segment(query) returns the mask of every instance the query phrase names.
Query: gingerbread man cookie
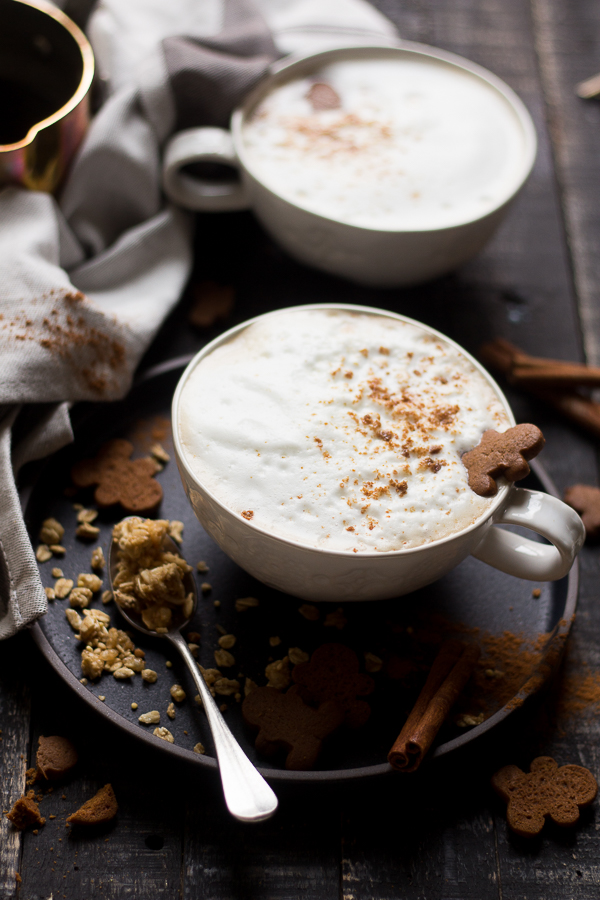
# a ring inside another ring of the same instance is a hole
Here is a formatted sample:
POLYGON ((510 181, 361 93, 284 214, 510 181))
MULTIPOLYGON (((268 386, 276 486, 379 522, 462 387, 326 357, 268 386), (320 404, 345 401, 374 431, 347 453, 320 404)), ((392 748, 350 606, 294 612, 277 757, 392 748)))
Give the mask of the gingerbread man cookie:
POLYGON ((528 476, 530 470, 527 461, 538 455, 546 442, 540 429, 531 424, 519 424, 502 433, 490 430, 484 432, 479 445, 462 455, 462 461, 468 471, 468 479, 469 487, 480 496, 494 496, 497 491, 496 477, 503 474, 510 483, 528 476))
POLYGON ((356 698, 372 693, 375 684, 371 676, 359 673, 359 662, 355 653, 345 645, 337 643, 327 643, 316 649, 309 662, 296 665, 292 672, 292 677, 305 701, 319 704, 328 701, 335 701, 344 712, 344 723, 355 729, 366 723, 370 714, 370 707, 365 701, 356 698))
POLYGON ((559 766, 551 757, 538 757, 531 762, 530 773, 525 773, 516 766, 510 765, 502 768, 492 777, 492 786, 507 803, 507 821, 510 828, 521 837, 532 837, 541 833, 547 815, 557 824, 565 827, 574 825, 579 819, 580 807, 588 805, 594 800, 597 792, 597 782, 588 769, 575 765, 559 766))
POLYGON ((305 770, 313 767, 321 750, 323 740, 334 732, 342 723, 343 713, 340 707, 332 701, 324 702, 316 709, 307 705, 294 687, 284 694, 272 687, 257 687, 243 700, 242 709, 244 719, 251 728, 258 730, 255 744, 257 751, 266 755, 272 755, 280 749, 288 750, 285 766, 290 770, 305 770))
POLYGON ((572 486, 565 491, 564 498, 565 502, 573 508, 580 514, 586 530, 586 537, 594 539, 600 538, 600 489, 589 485, 577 484, 572 486))
POLYGON ((153 477, 157 470, 155 462, 149 458, 131 460, 133 445, 128 441, 121 439, 114 439, 102 445, 96 457, 76 463, 72 468, 71 475, 74 485, 80 488, 96 485, 94 499, 99 507, 108 507, 118 503, 128 512, 133 513, 150 511, 156 507, 162 498, 163 494, 161 486, 153 477))

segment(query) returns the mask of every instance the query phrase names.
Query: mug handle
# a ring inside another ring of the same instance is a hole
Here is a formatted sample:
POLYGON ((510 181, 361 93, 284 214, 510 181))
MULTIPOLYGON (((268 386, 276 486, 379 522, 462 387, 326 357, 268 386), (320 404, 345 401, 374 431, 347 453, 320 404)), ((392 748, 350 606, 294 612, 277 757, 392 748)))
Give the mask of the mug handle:
POLYGON ((569 506, 557 498, 547 494, 522 488, 513 488, 506 506, 496 524, 508 524, 526 527, 541 535, 551 542, 553 546, 536 542, 499 528, 491 527, 472 554, 476 558, 506 573, 524 579, 536 581, 553 581, 561 578, 568 573, 585 539, 585 528, 578 514, 569 506))
POLYGON ((212 162, 231 167, 240 172, 240 164, 235 153, 231 133, 223 129, 214 127, 201 127, 184 130, 171 137, 165 148, 162 171, 162 186, 167 197, 176 204, 188 209, 198 211, 230 211, 249 209, 250 203, 247 191, 242 181, 212 180, 194 177, 182 171, 183 166, 197 162, 212 162))

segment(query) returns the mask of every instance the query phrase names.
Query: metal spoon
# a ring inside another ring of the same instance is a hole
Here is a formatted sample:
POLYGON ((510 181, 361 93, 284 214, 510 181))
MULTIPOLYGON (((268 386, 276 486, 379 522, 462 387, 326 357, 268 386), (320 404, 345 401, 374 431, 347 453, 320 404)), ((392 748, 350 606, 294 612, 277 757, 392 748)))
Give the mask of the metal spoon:
MULTIPOLYGON (((187 592, 193 592, 194 606, 190 617, 176 620, 167 633, 161 634, 146 628, 137 613, 119 607, 120 613, 133 628, 152 637, 164 637, 177 648, 188 666, 199 692, 213 737, 225 800, 229 813, 242 822, 259 822, 267 819, 275 813, 278 803, 276 795, 244 753, 229 729, 180 631, 190 621, 197 607, 198 595, 196 584, 192 574, 188 573, 184 580, 187 592)), ((109 575, 112 589, 113 579, 117 570, 117 542, 113 539, 110 546, 109 561, 109 575)), ((169 537, 165 537, 164 548, 180 556, 178 545, 169 537)))

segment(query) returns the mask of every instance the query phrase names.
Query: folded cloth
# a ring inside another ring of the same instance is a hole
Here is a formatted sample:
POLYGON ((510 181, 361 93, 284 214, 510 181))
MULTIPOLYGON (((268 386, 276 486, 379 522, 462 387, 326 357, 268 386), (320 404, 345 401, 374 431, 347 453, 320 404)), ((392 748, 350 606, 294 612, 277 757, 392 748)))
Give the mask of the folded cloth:
POLYGON ((364 41, 393 42, 395 33, 390 23, 363 0, 259 0, 260 11, 247 0, 102 0, 88 26, 108 96, 93 121, 59 198, 12 187, 0 191, 0 639, 10 636, 45 613, 47 602, 23 519, 15 479, 23 463, 47 456, 72 440, 68 406, 78 400, 115 400, 128 392, 137 363, 180 295, 191 270, 191 216, 165 203, 160 188, 161 147, 173 131, 193 125, 226 126, 232 111, 278 56, 291 50, 364 41), (264 18, 272 20, 273 34, 264 18))

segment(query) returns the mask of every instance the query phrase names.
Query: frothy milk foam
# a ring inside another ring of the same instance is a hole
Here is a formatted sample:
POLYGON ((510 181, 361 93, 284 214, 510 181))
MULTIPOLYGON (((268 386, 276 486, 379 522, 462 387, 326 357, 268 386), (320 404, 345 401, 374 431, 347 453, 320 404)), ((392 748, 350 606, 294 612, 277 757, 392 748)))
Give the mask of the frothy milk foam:
POLYGON ((292 80, 273 89, 252 113, 243 129, 246 164, 269 189, 298 206, 348 224, 382 230, 424 230, 446 227, 479 218, 507 200, 520 176, 525 145, 523 132, 515 113, 499 92, 478 77, 444 62, 408 56, 397 59, 339 61, 322 69, 310 78, 292 80), (314 82, 323 82, 334 88, 340 98, 341 108, 314 110, 307 96, 314 82))
POLYGON ((511 423, 490 384, 455 347, 416 325, 378 315, 332 310, 290 309, 256 321, 199 362, 185 383, 180 400, 178 428, 185 458, 199 481, 222 503, 266 531, 314 547, 351 551, 389 551, 418 546, 462 530, 488 510, 494 499, 480 497, 470 490, 460 455, 477 444, 485 429, 505 430, 511 423))

